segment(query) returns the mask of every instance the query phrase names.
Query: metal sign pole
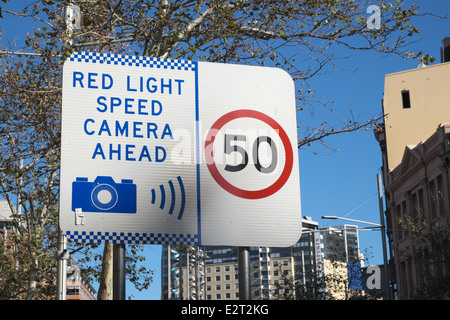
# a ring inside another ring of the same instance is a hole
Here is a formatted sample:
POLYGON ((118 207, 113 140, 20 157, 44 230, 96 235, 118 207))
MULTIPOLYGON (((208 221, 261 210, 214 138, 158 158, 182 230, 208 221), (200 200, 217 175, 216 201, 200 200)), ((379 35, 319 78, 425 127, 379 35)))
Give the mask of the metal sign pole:
POLYGON ((250 247, 238 247, 238 258, 239 280, 239 300, 251 300, 250 283, 250 247))
POLYGON ((60 229, 59 231, 58 236, 57 264, 57 300, 66 300, 66 293, 67 271, 67 261, 69 255, 67 249, 67 239, 60 229))
MULTIPOLYGON (((66 300, 66 296, 67 286, 66 282, 67 280, 67 262, 69 255, 67 249, 67 238, 60 229, 58 232, 58 238, 57 261, 57 300, 66 300)), ((72 30, 71 11, 70 6, 71 8, 72 3, 70 3, 64 7, 64 18, 66 26, 66 31, 71 32, 72 30)), ((68 43, 72 43, 70 39, 65 41, 65 45, 68 43)), ((22 160, 21 161, 21 167, 22 165, 22 160)))
POLYGON ((125 244, 114 244, 113 247, 113 300, 125 300, 125 288, 126 284, 125 273, 125 244))

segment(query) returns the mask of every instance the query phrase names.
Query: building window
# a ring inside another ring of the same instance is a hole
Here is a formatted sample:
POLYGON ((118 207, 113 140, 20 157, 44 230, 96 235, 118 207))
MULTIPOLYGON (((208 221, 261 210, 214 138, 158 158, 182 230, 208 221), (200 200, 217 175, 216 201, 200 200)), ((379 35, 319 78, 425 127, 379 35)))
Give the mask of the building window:
POLYGON ((423 191, 424 190, 420 189, 419 190, 411 195, 411 199, 412 221, 413 223, 417 223, 422 219, 424 219, 424 208, 423 195, 423 191))
POLYGON ((415 192, 413 195, 412 193, 411 200, 412 216, 412 220, 415 221, 416 221, 418 214, 418 208, 417 195, 415 192))
POLYGON ((429 182, 429 186, 430 198, 431 219, 435 219, 437 217, 438 203, 438 199, 436 187, 434 179, 433 181, 429 182))
POLYGON ((402 97, 402 101, 403 109, 407 109, 411 108, 410 98, 410 94, 409 90, 403 90, 401 93, 402 97))
POLYGON ((401 225, 402 219, 401 205, 397 205, 395 210, 396 214, 396 218, 397 218, 396 222, 398 227, 398 236, 399 240, 403 238, 403 230, 401 225))
POLYGON ((436 218, 440 215, 444 213, 445 208, 444 207, 443 180, 441 175, 440 174, 437 178, 429 183, 429 187, 431 207, 431 219, 435 219, 436 218))
POLYGON ((80 294, 79 289, 73 288, 68 288, 66 292, 68 296, 69 295, 78 295, 80 294))
POLYGON ((442 177, 443 176, 439 175, 436 180, 437 184, 437 192, 439 209, 438 211, 440 215, 444 213, 444 197, 443 182, 442 177))
POLYGON ((425 211, 424 202, 423 191, 424 190, 420 189, 418 191, 418 210, 419 218, 424 219, 425 219, 425 211))
POLYGON ((407 206, 406 201, 402 201, 402 217, 404 225, 403 227, 404 235, 404 236, 408 236, 407 220, 407 206))

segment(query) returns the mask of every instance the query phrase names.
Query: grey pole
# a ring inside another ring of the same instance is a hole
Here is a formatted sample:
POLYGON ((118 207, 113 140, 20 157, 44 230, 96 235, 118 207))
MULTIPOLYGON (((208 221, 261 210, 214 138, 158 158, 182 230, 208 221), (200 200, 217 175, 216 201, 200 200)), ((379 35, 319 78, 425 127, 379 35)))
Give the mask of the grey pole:
MULTIPOLYGON (((67 243, 67 239, 61 230, 59 228, 58 233, 57 261, 57 291, 56 300, 66 300, 67 274, 67 262, 68 258, 67 243)), ((69 7, 67 4, 64 8, 64 19, 66 26, 66 30, 69 30, 71 28, 71 24, 69 20, 69 7)))
POLYGON ((382 239, 383 259, 384 263, 384 267, 385 273, 384 271, 385 285, 385 295, 387 300, 391 299, 390 295, 389 278, 389 272, 387 260, 386 234, 386 230, 384 217, 383 202, 382 190, 381 183, 381 174, 379 173, 377 174, 378 190, 379 205, 380 215, 381 233, 382 239))
POLYGON ((238 258, 239 280, 239 300, 251 300, 250 281, 250 247, 238 247, 238 258))
POLYGON ((67 239, 60 229, 59 231, 58 236, 57 264, 57 300, 66 300, 66 296, 67 268, 67 261, 69 255, 67 249, 67 239))
POLYGON ((167 266, 168 264, 167 273, 167 300, 171 300, 172 299, 171 294, 171 267, 172 269, 171 260, 171 255, 170 253, 171 247, 169 244, 167 247, 167 266))
POLYGON ((113 300, 125 300, 125 288, 126 284, 125 273, 125 244, 114 244, 113 247, 113 300))

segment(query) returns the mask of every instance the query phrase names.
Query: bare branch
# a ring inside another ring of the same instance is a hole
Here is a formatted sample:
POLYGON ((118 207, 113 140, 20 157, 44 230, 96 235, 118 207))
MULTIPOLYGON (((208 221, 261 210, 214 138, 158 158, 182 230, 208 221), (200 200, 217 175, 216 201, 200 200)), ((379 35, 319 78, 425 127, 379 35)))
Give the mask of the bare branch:
POLYGON ((5 12, 14 15, 24 17, 30 17, 40 22, 45 24, 53 29, 55 29, 54 25, 46 21, 35 15, 29 14, 27 14, 15 12, 8 10, 2 8, 2 12, 5 12))

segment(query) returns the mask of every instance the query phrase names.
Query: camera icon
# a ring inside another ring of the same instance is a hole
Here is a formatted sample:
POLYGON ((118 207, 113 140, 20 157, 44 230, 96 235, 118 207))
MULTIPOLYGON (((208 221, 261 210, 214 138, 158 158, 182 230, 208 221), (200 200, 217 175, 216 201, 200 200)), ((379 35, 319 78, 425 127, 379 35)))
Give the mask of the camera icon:
POLYGON ((85 212, 99 212, 122 213, 136 213, 136 186, 131 179, 122 179, 120 183, 115 183, 111 176, 98 176, 93 182, 89 182, 87 177, 77 177, 75 181, 72 184, 72 210, 75 211, 75 208, 80 208, 85 212))

